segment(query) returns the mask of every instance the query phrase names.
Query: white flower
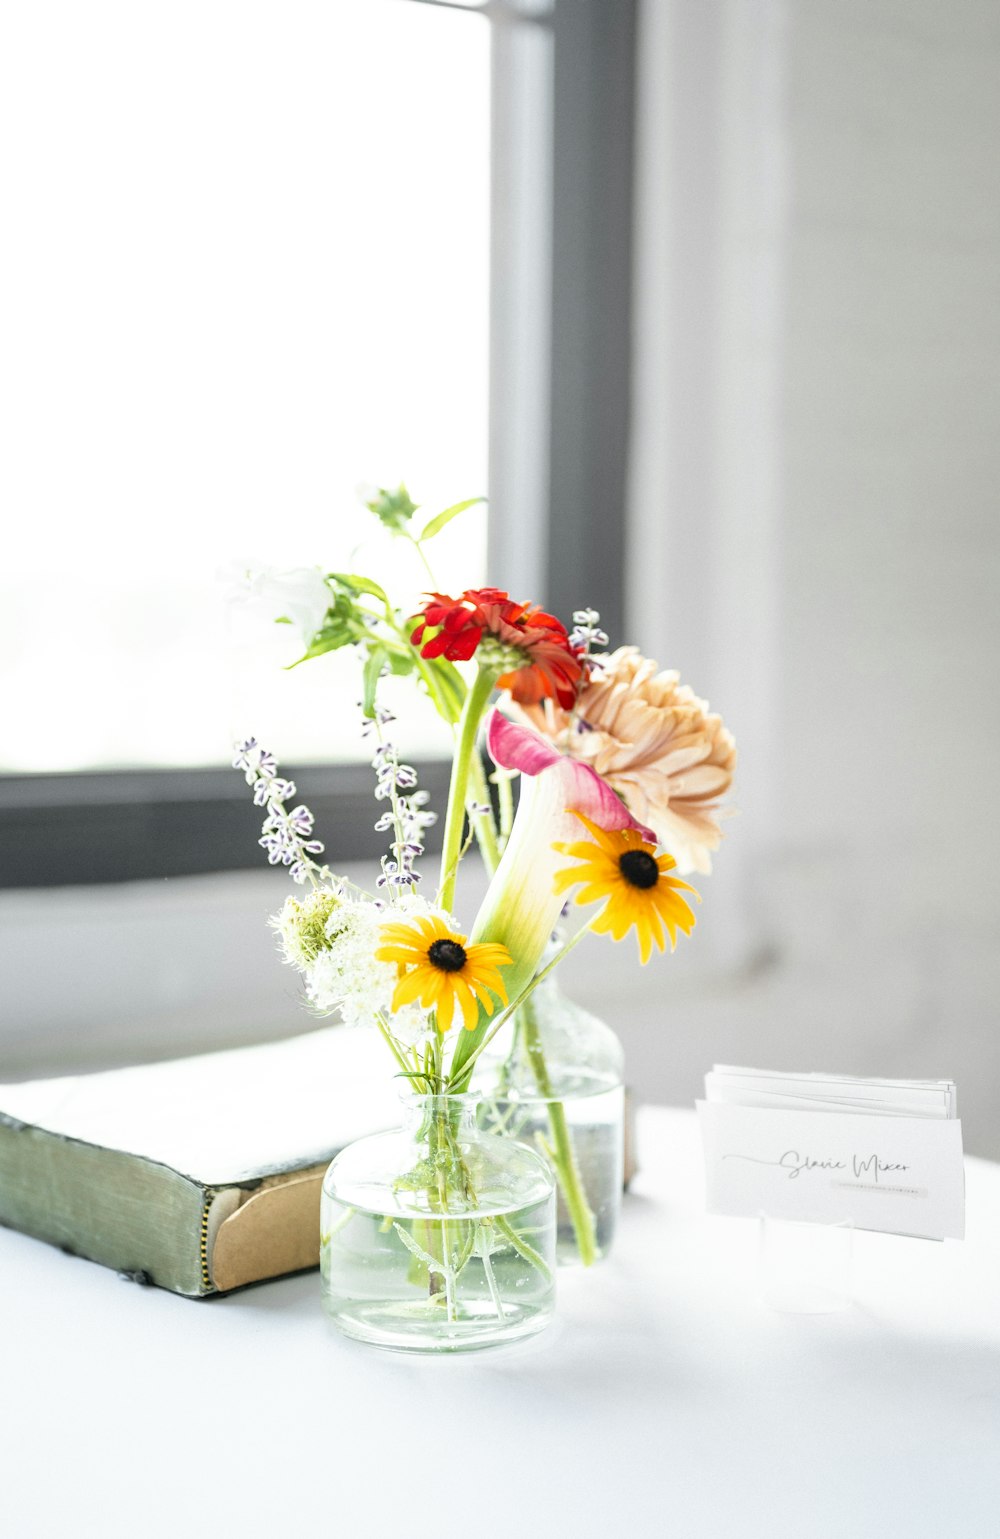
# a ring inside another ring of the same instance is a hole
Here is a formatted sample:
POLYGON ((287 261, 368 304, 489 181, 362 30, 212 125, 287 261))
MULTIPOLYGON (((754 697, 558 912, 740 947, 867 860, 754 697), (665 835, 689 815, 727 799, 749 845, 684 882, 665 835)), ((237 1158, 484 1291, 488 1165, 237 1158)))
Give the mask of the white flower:
MULTIPOLYGON (((332 601, 331 593, 318 569, 302 568, 283 571, 267 568, 258 570, 244 569, 230 588, 232 601, 260 613, 261 618, 272 622, 286 618, 299 632, 305 645, 309 644, 321 626, 332 601)), ((226 573, 229 578, 237 577, 235 573, 226 573)))
POLYGON ((269 920, 271 927, 277 932, 285 961, 304 972, 330 944, 326 931, 326 926, 333 912, 342 905, 343 900, 340 893, 326 888, 318 888, 301 899, 291 895, 287 897, 281 910, 269 920))
MULTIPOLYGON (((405 894, 389 909, 367 901, 343 899, 331 911, 325 925, 328 948, 318 953, 304 970, 307 995, 312 1006, 324 1013, 338 1012, 346 1025, 371 1025, 377 1013, 384 1016, 395 1039, 406 1047, 420 1045, 432 1032, 428 1012, 413 1004, 393 1012, 390 1006, 399 975, 396 964, 376 961, 374 954, 380 943, 382 925, 396 916, 426 916, 440 913, 426 899, 405 894)), ((441 915, 449 925, 458 926, 452 915, 441 915)))

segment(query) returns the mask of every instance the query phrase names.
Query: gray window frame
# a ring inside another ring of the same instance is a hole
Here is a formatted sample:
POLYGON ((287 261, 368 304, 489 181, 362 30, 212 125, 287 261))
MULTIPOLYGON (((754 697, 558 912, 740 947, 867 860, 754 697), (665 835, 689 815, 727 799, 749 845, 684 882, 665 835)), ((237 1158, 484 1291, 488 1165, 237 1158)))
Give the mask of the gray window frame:
MULTIPOLYGON (((635 0, 486 0, 486 4, 452 6, 483 16, 492 29, 493 120, 491 292, 490 582, 539 601, 568 620, 574 606, 598 607, 614 642, 621 639, 624 625, 626 464, 628 443, 631 303, 635 0)), ((258 814, 238 773, 222 767, 0 776, 0 887, 37 887, 151 879, 259 867, 258 814)), ((378 858, 382 844, 372 828, 370 772, 366 765, 307 765, 290 770, 317 817, 333 862, 378 858)), ((445 762, 420 764, 421 782, 440 805, 448 779, 445 762)), ((448 5, 450 0, 396 0, 408 4, 448 5)))

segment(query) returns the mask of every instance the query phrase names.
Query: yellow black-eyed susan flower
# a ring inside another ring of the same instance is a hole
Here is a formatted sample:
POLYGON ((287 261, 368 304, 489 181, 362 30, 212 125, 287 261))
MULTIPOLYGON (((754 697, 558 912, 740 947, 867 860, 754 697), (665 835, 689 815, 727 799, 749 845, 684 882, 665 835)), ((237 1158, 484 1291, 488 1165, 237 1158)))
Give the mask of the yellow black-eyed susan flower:
POLYGON ((557 894, 582 883, 574 902, 585 905, 607 899, 605 907, 591 926, 594 931, 610 933, 615 940, 620 940, 635 926, 643 965, 648 961, 654 943, 662 952, 667 932, 673 951, 678 929, 689 935, 696 918, 679 891, 688 891, 701 901, 694 888, 669 874, 677 864, 668 854, 656 855, 656 845, 646 842, 636 828, 607 831, 578 811, 574 814, 587 827, 590 839, 553 845, 556 850, 581 861, 582 865, 560 869, 554 880, 557 894))
POLYGON ((508 1001, 507 991, 498 969, 513 960, 505 946, 493 943, 468 945, 464 936, 454 933, 440 917, 428 916, 405 922, 386 922, 381 929, 381 945, 375 953, 376 960, 398 964, 400 975, 392 1000, 392 1010, 413 1002, 435 1011, 438 1030, 445 1033, 450 1027, 457 1004, 467 1029, 474 1030, 479 1018, 479 1005, 491 1016, 495 1008, 494 994, 504 1006, 508 1001))

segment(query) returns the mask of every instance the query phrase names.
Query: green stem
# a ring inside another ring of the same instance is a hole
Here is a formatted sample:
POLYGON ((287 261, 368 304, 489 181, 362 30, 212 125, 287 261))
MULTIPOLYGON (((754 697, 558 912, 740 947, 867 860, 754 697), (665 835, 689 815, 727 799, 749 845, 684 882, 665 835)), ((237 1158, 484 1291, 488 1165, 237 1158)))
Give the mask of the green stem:
POLYGON ((540 1096, 545 1097, 552 1140, 549 1151, 572 1228, 583 1265, 590 1268, 597 1258, 597 1236, 594 1225, 594 1218, 583 1185, 562 1100, 552 1100, 552 1087, 533 1000, 527 1001, 520 1012, 526 1048, 540 1096))
POLYGON ((475 1063, 510 1018, 529 997, 533 991, 568 955, 591 930, 593 923, 600 915, 595 913, 561 948, 547 965, 532 977, 523 990, 511 1001, 493 1021, 491 1028, 482 1038, 466 1049, 471 1034, 463 1034, 456 1046, 447 1083, 447 1092, 452 1094, 465 1092, 468 1086, 475 1063))
POLYGON ((501 1296, 498 1289, 492 1265, 488 1233, 486 1237, 481 1237, 482 1253, 481 1257, 489 1291, 494 1308, 499 1320, 503 1320, 505 1312, 501 1296))
MULTIPOLYGON (((500 853, 492 810, 471 819, 482 856, 489 875, 494 875, 500 860, 500 853)), ((488 806, 490 805, 490 794, 482 762, 477 752, 473 752, 471 768, 471 777, 473 784, 472 799, 488 806)))
MULTIPOLYGON (((443 1167, 444 1155, 441 1146, 441 1133, 443 1118, 439 1108, 432 1111, 429 1144, 432 1164, 436 1172, 437 1197, 437 1210, 443 1214, 447 1212, 447 1191, 445 1171, 443 1167)), ((428 1248, 432 1256, 439 1245, 441 1265, 446 1269, 442 1275, 430 1270, 429 1275, 429 1294, 432 1298, 442 1291, 446 1291, 448 1318, 453 1318, 454 1304, 451 1290, 448 1286, 447 1225, 443 1218, 436 1235, 437 1244, 432 1243, 428 1248)), ((435 1193, 429 1189, 428 1196, 431 1206, 435 1207, 435 1193)))
POLYGON ((414 546, 428 576, 432 587, 436 587, 437 584, 434 572, 430 565, 422 544, 420 540, 412 536, 408 536, 412 545, 414 546))
POLYGON ((539 1094, 546 1102, 552 1142, 549 1152, 572 1224, 581 1261, 584 1266, 592 1265, 597 1256, 595 1220, 586 1197, 563 1104, 553 1098, 552 1084, 547 1068, 534 1001, 529 999, 520 1008, 519 1015, 527 1053, 539 1094))
POLYGON ((355 1215, 356 1211, 355 1207, 348 1207, 331 1225, 329 1230, 321 1234, 320 1239, 321 1248, 328 1247, 332 1240, 350 1221, 355 1215))
POLYGON ((453 905, 458 862, 464 823, 471 762, 476 749, 477 733, 492 692, 496 675, 494 670, 480 669, 466 698, 459 724, 459 734, 455 749, 450 783, 441 860, 441 880, 438 900, 440 907, 449 911, 453 905))
POLYGON ((439 714, 451 727, 453 731, 458 717, 442 692, 433 669, 428 666, 419 649, 413 646, 404 632, 398 631, 414 659, 417 670, 423 679, 431 699, 439 714))
POLYGON ((408 1063, 401 1055, 383 1017, 380 1012, 376 1012, 374 1018, 377 1026, 398 1064, 405 1074, 409 1075, 410 1071, 408 1063))
POLYGON ((505 1216, 499 1214, 493 1219, 497 1229, 504 1234, 516 1252, 537 1269, 546 1281, 551 1281, 551 1271, 544 1259, 524 1237, 518 1234, 505 1216))
POLYGON ((510 773, 500 768, 494 777, 498 790, 500 818, 500 840, 501 854, 509 839, 513 823, 514 811, 512 780, 510 773))

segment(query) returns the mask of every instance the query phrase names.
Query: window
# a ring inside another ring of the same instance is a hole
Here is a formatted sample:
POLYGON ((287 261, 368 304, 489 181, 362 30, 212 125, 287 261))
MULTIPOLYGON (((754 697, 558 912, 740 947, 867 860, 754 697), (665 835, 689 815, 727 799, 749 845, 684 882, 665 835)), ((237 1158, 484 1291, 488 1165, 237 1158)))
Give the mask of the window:
MULTIPOLYGON (((600 553, 591 564, 593 584, 617 582, 606 491, 618 450, 607 417, 624 419, 621 361, 627 354, 627 235, 613 233, 616 305, 600 303, 609 247, 593 173, 607 179, 614 143, 628 144, 631 3, 445 5, 432 0, 317 0, 284 14, 258 0, 179 1, 136 9, 119 0, 48 0, 4 14, 0 43, 1 193, 13 238, 0 257, 0 403, 9 436, 1 495, 13 529, 0 582, 5 711, 0 808, 7 884, 109 879, 252 863, 254 842, 227 825, 243 789, 226 765, 232 736, 252 729, 292 762, 351 760, 357 743, 328 724, 349 720, 358 688, 350 659, 333 656, 286 674, 295 639, 224 605, 218 574, 248 564, 365 568, 416 595, 425 580, 376 534, 358 549, 367 518, 356 497, 357 482, 407 480, 428 507, 490 489, 490 578, 555 603, 562 576, 579 595, 581 537, 569 572, 564 549, 571 524, 588 519, 587 481, 598 464, 600 553), (601 442, 588 444, 587 402, 602 404, 601 442), (40 829, 60 848, 39 859, 40 829), (566 261, 553 291, 552 246, 566 261), (622 333, 608 350, 608 318, 622 333)), ((441 586, 460 585, 486 576, 487 515, 480 509, 439 544, 441 586)), ((309 774, 343 827, 355 830, 354 794, 367 796, 367 774, 346 768, 309 774)), ((407 723, 407 741, 431 761, 446 749, 430 711, 407 723)), ((627 209, 628 163, 619 159, 610 180, 627 209)))
MULTIPOLYGON (((392 485, 404 474, 431 504, 487 490, 490 38, 482 16, 389 0, 313 0, 282 15, 261 0, 180 0, 137 7, 124 0, 66 1, 22 8, 1 57, 4 140, 26 148, 5 158, 3 201, 12 240, 4 243, 3 416, 9 430, 2 501, 15 514, 0 595, 10 708, 21 726, 0 747, 6 771, 224 765, 232 737, 256 730, 296 760, 351 756, 328 722, 350 712, 357 690, 350 657, 334 656, 286 677, 280 667, 302 653, 295 634, 236 610, 229 618, 220 575, 241 565, 377 569, 418 593, 425 579, 388 540, 366 540, 355 484, 365 478, 392 485)), ((466 560, 475 579, 485 575, 485 521, 481 513, 440 550, 445 584, 466 560)), ((442 746, 419 717, 413 725, 423 749, 442 746)))

